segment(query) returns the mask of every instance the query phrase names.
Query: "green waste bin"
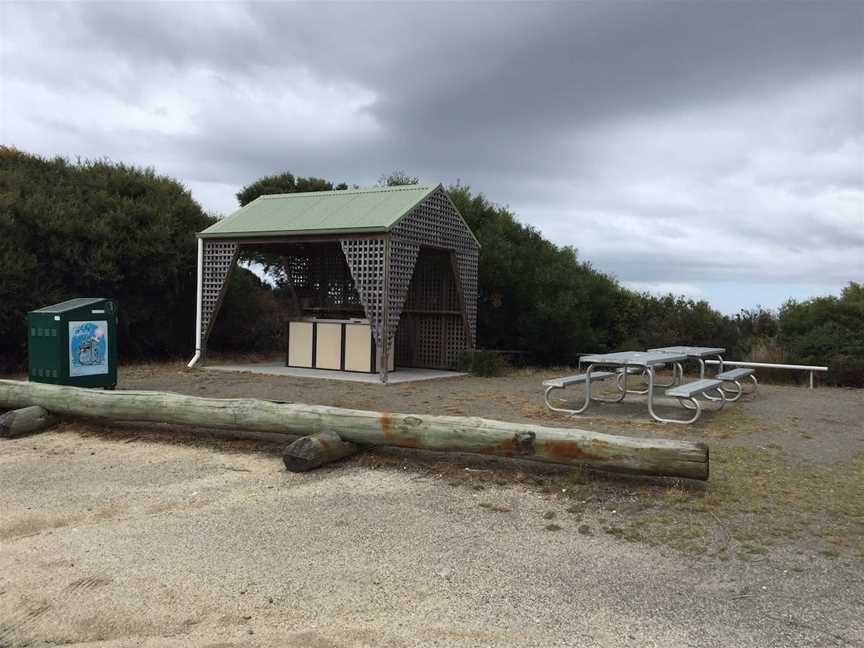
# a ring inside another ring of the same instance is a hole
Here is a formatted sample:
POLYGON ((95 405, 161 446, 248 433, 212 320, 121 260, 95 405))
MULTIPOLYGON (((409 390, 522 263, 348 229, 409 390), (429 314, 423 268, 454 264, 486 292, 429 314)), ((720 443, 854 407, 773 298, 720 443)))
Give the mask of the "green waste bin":
POLYGON ((36 382, 83 387, 100 387, 112 389, 117 385, 117 326, 118 306, 114 300, 99 298, 78 298, 29 312, 27 317, 29 358, 29 380, 36 382))

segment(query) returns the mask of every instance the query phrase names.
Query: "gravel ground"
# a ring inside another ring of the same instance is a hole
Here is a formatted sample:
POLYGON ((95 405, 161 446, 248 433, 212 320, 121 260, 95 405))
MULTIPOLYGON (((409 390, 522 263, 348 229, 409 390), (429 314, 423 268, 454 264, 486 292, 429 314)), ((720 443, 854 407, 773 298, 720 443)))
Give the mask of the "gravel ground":
MULTIPOLYGON (((691 431, 643 423, 639 404, 577 421, 579 427, 683 438, 707 438, 719 459, 707 488, 593 475, 522 463, 397 451, 369 453, 309 474, 286 474, 276 446, 246 441, 226 441, 157 426, 66 423, 52 432, 0 444, 0 646, 287 646, 327 648, 354 646, 778 646, 864 646, 864 559, 853 551, 818 553, 811 535, 767 545, 764 553, 734 557, 712 548, 698 555, 673 542, 632 541, 611 532, 653 499, 681 525, 696 517, 718 520, 709 531, 715 544, 737 543, 737 517, 727 517, 723 500, 706 512, 691 507, 736 486, 722 474, 734 467, 721 453, 759 453, 775 472, 789 466, 818 475, 854 471, 842 489, 861 487, 861 463, 848 463, 864 451, 864 398, 861 391, 767 387, 732 414, 705 415, 706 422, 691 431)), ((179 371, 174 365, 124 370, 121 387, 169 390, 211 396, 248 396, 400 411, 456 411, 505 419, 573 425, 537 411, 539 375, 523 374, 495 380, 468 378, 385 387, 179 371)), ((855 493, 844 513, 847 532, 864 532, 855 493)))

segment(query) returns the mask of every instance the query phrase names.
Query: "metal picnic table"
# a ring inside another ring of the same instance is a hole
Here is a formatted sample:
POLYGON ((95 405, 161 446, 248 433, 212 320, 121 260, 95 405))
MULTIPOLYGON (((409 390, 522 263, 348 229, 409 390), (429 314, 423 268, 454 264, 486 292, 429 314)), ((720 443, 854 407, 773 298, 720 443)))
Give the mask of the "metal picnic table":
POLYGON ((585 406, 586 410, 591 398, 590 384, 592 372, 595 366, 603 366, 621 368, 623 384, 620 397, 612 402, 618 402, 624 399, 628 393, 627 386, 628 369, 632 367, 642 369, 648 378, 647 401, 649 414, 657 421, 668 421, 656 415, 653 405, 653 392, 655 373, 655 365, 670 363, 681 362, 687 359, 687 355, 682 353, 649 351, 645 352, 635 351, 629 351, 583 356, 582 361, 589 364, 586 371, 586 385, 585 389, 586 397, 585 406))
MULTIPOLYGON (((733 402, 738 400, 744 393, 741 380, 747 378, 753 382, 753 388, 750 394, 754 394, 759 385, 752 368, 741 368, 724 371, 724 357, 725 349, 717 347, 676 346, 651 349, 649 351, 667 352, 674 354, 685 353, 688 358, 698 360, 700 367, 700 380, 704 380, 706 371, 706 359, 716 358, 715 362, 719 365, 717 373, 713 378, 719 379, 728 384, 735 384, 738 389, 734 390, 723 388, 727 400, 733 402)), ((704 392, 705 399, 715 401, 720 399, 704 392)), ((683 381, 683 369, 680 365, 676 365, 678 369, 679 378, 683 381)))
MULTIPOLYGON (((705 379, 705 358, 716 358, 719 362, 719 373, 723 373, 723 358, 722 356, 725 352, 725 348, 690 346, 671 346, 668 347, 649 349, 648 352, 654 352, 667 353, 677 355, 683 354, 689 359, 694 359, 698 361, 700 366, 700 379, 705 379)), ((683 373, 680 378, 683 380, 683 373)))
POLYGON ((575 415, 583 413, 588 407, 592 400, 604 402, 619 402, 625 399, 627 394, 640 393, 646 394, 649 414, 656 421, 687 424, 695 422, 701 414, 703 408, 694 396, 705 394, 709 391, 716 391, 721 408, 727 399, 721 388, 721 380, 705 379, 672 387, 665 392, 666 396, 678 399, 682 406, 695 412, 694 416, 688 420, 669 419, 658 416, 654 410, 654 400, 655 374, 657 367, 669 364, 675 365, 686 360, 688 356, 684 352, 658 351, 630 351, 612 353, 587 355, 582 357, 581 361, 588 364, 586 372, 582 374, 544 381, 543 385, 546 389, 544 399, 548 408, 553 411, 575 415), (554 406, 549 399, 551 392, 578 383, 585 384, 585 396, 583 405, 577 409, 566 409, 554 406), (591 390, 592 376, 596 382, 614 377, 624 383, 618 386, 619 393, 615 398, 592 397, 591 390), (646 392, 635 392, 627 389, 627 376, 634 370, 647 376, 648 385, 646 392), (617 371, 595 371, 596 367, 615 367, 617 371))

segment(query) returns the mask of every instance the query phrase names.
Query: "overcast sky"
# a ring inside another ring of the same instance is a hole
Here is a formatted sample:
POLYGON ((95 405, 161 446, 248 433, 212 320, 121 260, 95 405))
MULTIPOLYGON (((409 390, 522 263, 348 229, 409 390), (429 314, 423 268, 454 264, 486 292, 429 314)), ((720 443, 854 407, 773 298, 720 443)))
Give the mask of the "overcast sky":
POLYGON ((43 155, 101 157, 153 167, 184 182, 207 210, 227 214, 236 209, 235 191, 258 176, 284 170, 362 185, 372 185, 382 173, 400 168, 429 182, 461 182, 510 208, 556 243, 576 245, 582 258, 634 288, 705 298, 724 312, 838 291, 850 280, 864 281, 864 2, 711 3, 597 2, 564 4, 281 4, 176 3, 0 4, 0 142, 43 155))

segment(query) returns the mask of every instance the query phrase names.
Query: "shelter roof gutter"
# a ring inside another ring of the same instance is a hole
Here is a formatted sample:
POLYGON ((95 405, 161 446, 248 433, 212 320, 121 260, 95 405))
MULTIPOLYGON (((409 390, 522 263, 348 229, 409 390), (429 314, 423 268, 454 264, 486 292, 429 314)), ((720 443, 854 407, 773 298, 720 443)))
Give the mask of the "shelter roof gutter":
POLYGON ((228 240, 248 238, 264 238, 268 237, 277 238, 289 238, 301 236, 322 235, 358 234, 371 233, 387 233, 389 228, 377 227, 360 227, 328 229, 284 230, 263 231, 233 232, 226 233, 218 232, 208 233, 200 232, 195 235, 199 238, 210 239, 224 239, 228 240))

